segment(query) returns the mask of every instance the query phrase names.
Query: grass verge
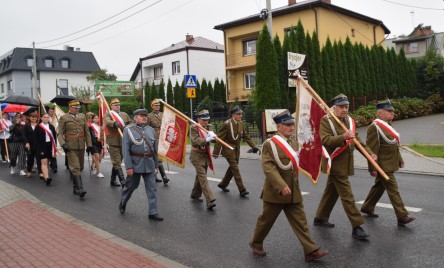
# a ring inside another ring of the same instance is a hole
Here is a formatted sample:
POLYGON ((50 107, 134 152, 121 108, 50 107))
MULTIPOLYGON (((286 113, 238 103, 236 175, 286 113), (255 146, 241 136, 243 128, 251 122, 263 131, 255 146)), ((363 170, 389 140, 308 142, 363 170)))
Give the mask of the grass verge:
POLYGON ((444 158, 444 145, 437 145, 419 144, 410 144, 412 145, 408 145, 408 147, 421 154, 428 157, 437 157, 444 158))

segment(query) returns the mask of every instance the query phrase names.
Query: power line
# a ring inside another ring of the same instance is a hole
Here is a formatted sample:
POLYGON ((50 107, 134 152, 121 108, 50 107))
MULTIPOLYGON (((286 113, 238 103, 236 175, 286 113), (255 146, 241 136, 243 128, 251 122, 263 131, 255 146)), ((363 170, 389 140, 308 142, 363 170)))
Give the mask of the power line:
POLYGON ((408 7, 421 9, 432 10, 444 10, 444 9, 433 8, 421 7, 408 5, 395 2, 386 0, 383 0, 383 1, 398 5, 408 7))
POLYGON ((44 48, 48 48, 60 45, 74 41, 85 37, 98 32, 105 29, 110 27, 127 19, 149 8, 163 1, 164 0, 159 0, 155 2, 146 7, 119 20, 113 23, 99 29, 90 33, 86 34, 81 36, 64 42, 49 46, 43 47, 44 48))
POLYGON ((70 34, 53 39, 35 43, 38 44, 42 44, 54 41, 59 40, 66 37, 71 36, 86 30, 98 25, 111 19, 125 12, 142 3, 143 2, 147 1, 145 0, 143 0, 138 3, 108 18, 92 25, 88 27, 82 29, 70 34))

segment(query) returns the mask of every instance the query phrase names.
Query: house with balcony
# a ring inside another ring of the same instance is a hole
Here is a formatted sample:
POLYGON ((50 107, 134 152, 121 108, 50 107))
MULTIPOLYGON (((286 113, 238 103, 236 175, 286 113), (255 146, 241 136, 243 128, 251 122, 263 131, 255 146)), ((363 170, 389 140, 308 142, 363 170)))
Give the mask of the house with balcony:
MULTIPOLYGON (((317 32, 321 46, 325 44, 328 36, 332 42, 336 40, 345 41, 348 36, 352 43, 361 43, 367 46, 380 45, 385 46, 385 37, 391 32, 381 21, 332 4, 330 0, 308 0, 304 1, 288 0, 288 6, 272 9, 272 29, 271 36, 278 36, 282 43, 286 34, 301 20, 305 31, 310 33, 317 32)), ((227 102, 242 101, 247 101, 251 93, 251 89, 255 87, 256 44, 261 30, 265 22, 258 13, 249 16, 215 26, 214 28, 223 32, 224 36, 225 56, 226 61, 225 69, 227 80, 227 102)))
POLYGON ((223 45, 203 37, 193 37, 193 35, 187 34, 185 40, 175 43, 168 47, 157 52, 140 59, 130 79, 134 82, 137 88, 143 88, 147 83, 150 85, 154 84, 159 85, 163 79, 165 85, 169 78, 173 85, 177 82, 181 85, 184 75, 190 74, 195 75, 200 82, 204 77, 208 81, 214 82, 216 78, 225 81, 224 60, 224 47, 223 45))
MULTIPOLYGON (((95 71, 101 70, 92 52, 84 52, 69 46, 65 46, 64 50, 35 49, 36 60, 37 86, 37 92, 41 95, 42 101, 47 102, 57 95, 72 95, 71 86, 81 87, 79 86, 94 88, 94 84, 88 81, 86 77, 95 71)), ((32 67, 34 63, 33 52, 33 48, 15 48, 0 57, 0 101, 11 95, 24 95, 37 98, 37 93, 32 91, 32 67)))
POLYGON ((386 43, 388 48, 394 47, 396 53, 400 53, 401 48, 403 48, 405 53, 406 58, 412 58, 419 59, 423 57, 429 49, 435 49, 440 55, 444 56, 444 32, 436 33, 433 31, 431 26, 424 26, 423 24, 419 24, 408 36, 400 36, 396 38, 387 39, 386 43))

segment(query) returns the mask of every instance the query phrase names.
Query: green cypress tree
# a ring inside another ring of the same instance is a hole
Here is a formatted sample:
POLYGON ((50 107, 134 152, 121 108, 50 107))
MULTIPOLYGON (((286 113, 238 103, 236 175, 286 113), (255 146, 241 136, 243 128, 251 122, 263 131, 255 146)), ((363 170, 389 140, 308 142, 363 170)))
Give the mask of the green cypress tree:
POLYGON ((380 68, 381 63, 378 56, 377 46, 373 45, 371 49, 371 55, 373 66, 374 72, 375 84, 374 92, 377 96, 378 99, 382 99, 384 97, 382 93, 383 91, 382 86, 383 88, 380 74, 381 66, 380 68))
POLYGON ((324 97, 325 95, 324 79, 323 68, 322 60, 321 51, 320 45, 317 33, 314 30, 312 36, 312 41, 314 52, 314 58, 315 56, 314 63, 315 64, 314 68, 316 68, 316 80, 317 84, 316 88, 314 88, 320 96, 324 97))
POLYGON ((201 86, 200 82, 199 81, 198 79, 196 82, 196 98, 194 99, 196 103, 197 104, 201 102, 204 97, 202 93, 201 86))
POLYGON ((208 95, 210 98, 210 100, 214 100, 214 91, 213 86, 211 81, 209 81, 208 84, 208 95))
POLYGON ((336 58, 332 44, 328 36, 326 43, 322 51, 323 55, 322 56, 323 66, 325 90, 325 97, 330 100, 335 96, 334 94, 336 91, 337 79, 336 62, 335 64, 336 58))
POLYGON ((298 46, 296 47, 295 48, 297 53, 306 55, 307 53, 307 47, 305 39, 305 32, 304 28, 300 19, 299 18, 298 23, 296 29, 296 35, 295 37, 297 41, 294 43, 298 46))
POLYGON ((162 79, 160 84, 159 87, 158 94, 158 98, 159 98, 163 100, 165 100, 165 87, 164 80, 162 79))
POLYGON ((370 81, 369 64, 370 64, 366 51, 365 46, 361 43, 360 42, 359 47, 360 57, 361 67, 364 74, 363 81, 363 87, 362 85, 363 93, 363 97, 365 94, 365 96, 369 94, 370 86, 370 84, 369 79, 370 81))
POLYGON ((175 106, 173 91, 173 88, 172 83, 169 77, 167 85, 167 94, 166 99, 167 103, 173 106, 175 106))
MULTIPOLYGON (((292 52, 291 47, 292 47, 291 43, 291 39, 289 34, 285 34, 284 41, 282 47, 282 55, 281 55, 283 62, 283 67, 285 71, 284 77, 282 78, 284 83, 284 87, 282 88, 281 89, 282 99, 287 99, 287 104, 288 102, 289 97, 288 78, 288 52, 292 52)), ((285 106, 283 107, 287 107, 289 106, 285 106)))
POLYGON ((224 80, 221 80, 220 83, 220 88, 222 100, 221 101, 226 104, 227 104, 227 95, 226 97, 227 92, 224 80))
POLYGON ((204 96, 209 96, 208 90, 208 86, 207 82, 205 78, 202 79, 201 89, 202 99, 206 97, 204 96))
POLYGON ((146 81, 144 89, 145 101, 146 107, 150 107, 150 101, 151 103, 150 95, 151 97, 150 88, 148 81, 146 81))
POLYGON ((369 63, 369 78, 368 76, 369 82, 369 94, 372 95, 376 95, 376 81, 377 77, 376 68, 376 64, 374 60, 375 60, 373 56, 372 50, 370 48, 366 47, 366 52, 369 63))
POLYGON ((290 31, 289 32, 289 40, 290 44, 289 51, 292 52, 297 52, 298 47, 297 42, 296 32, 296 28, 292 27, 290 31))
POLYGON ((175 102, 174 100, 175 106, 175 108, 180 111, 183 111, 183 95, 184 95, 179 84, 177 80, 176 81, 174 88, 174 96, 175 102))
POLYGON ((311 87, 316 90, 318 89, 317 74, 317 68, 315 60, 314 49, 311 38, 309 33, 307 32, 305 40, 307 44, 307 48, 308 66, 308 81, 311 87))
POLYGON ((341 73, 339 76, 340 80, 342 80, 343 91, 345 95, 349 96, 348 95, 350 91, 349 74, 347 66, 347 59, 345 49, 345 47, 341 40, 338 42, 338 46, 339 54, 338 59, 341 63, 341 73))
POLYGON ((223 102, 222 99, 222 95, 219 79, 217 78, 215 79, 214 88, 214 101, 223 102))
MULTIPOLYGON (((288 78, 287 71, 287 67, 284 62, 281 44, 280 41, 279 37, 276 33, 276 35, 273 41, 275 51, 276 51, 277 60, 278 64, 279 82, 279 91, 281 92, 281 96, 285 96, 286 96, 287 92, 286 87, 286 82, 288 78)), ((288 99, 284 97, 282 97, 281 100, 281 107, 288 107, 288 99)))
POLYGON ((256 112, 271 108, 279 108, 281 98, 279 90, 278 69, 278 65, 276 53, 267 26, 264 24, 263 28, 259 36, 258 41, 256 59, 256 84, 255 91, 257 92, 255 101, 257 110, 256 112))
POLYGON ((385 98, 386 97, 388 97, 389 87, 390 89, 389 82, 389 78, 388 74, 389 70, 388 69, 388 65, 387 54, 385 53, 385 49, 382 47, 378 47, 379 56, 381 60, 381 75, 383 90, 385 98))
POLYGON ((349 88, 348 97, 352 98, 350 97, 356 96, 356 83, 357 85, 356 76, 356 71, 355 73, 356 66, 354 54, 353 46, 348 36, 344 45, 348 71, 349 79, 349 88))
POLYGON ((335 73, 336 79, 334 79, 335 83, 333 94, 333 97, 340 93, 342 93, 346 92, 344 88, 345 88, 344 81, 342 75, 343 64, 342 59, 342 52, 338 42, 336 40, 333 45, 333 47, 336 57, 336 62, 335 66, 337 66, 333 69, 336 69, 335 73))
POLYGON ((187 88, 185 88, 185 79, 183 79, 180 87, 182 92, 183 92, 182 96, 183 106, 182 111, 187 114, 190 114, 190 98, 187 97, 187 88))
POLYGON ((152 100, 156 98, 157 98, 157 89, 154 83, 154 80, 151 85, 150 92, 150 100, 152 100))

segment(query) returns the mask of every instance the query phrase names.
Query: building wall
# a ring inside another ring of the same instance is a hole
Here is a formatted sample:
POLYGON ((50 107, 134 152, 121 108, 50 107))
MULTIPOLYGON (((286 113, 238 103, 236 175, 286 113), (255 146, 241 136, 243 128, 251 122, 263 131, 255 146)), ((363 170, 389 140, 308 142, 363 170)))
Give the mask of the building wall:
POLYGON ((69 94, 72 95, 71 87, 73 86, 77 87, 84 86, 82 87, 89 86, 91 90, 94 90, 94 83, 87 81, 86 77, 91 73, 70 73, 50 72, 46 72, 40 71, 40 83, 41 97, 43 102, 48 102, 57 95, 58 91, 57 90, 57 80, 64 79, 68 80, 68 86, 69 94))

